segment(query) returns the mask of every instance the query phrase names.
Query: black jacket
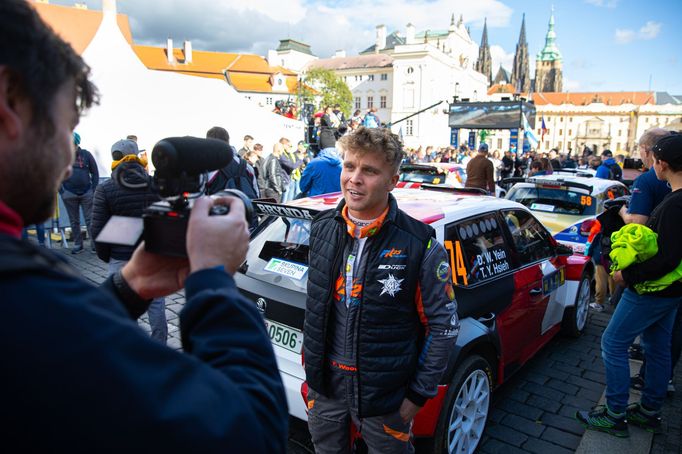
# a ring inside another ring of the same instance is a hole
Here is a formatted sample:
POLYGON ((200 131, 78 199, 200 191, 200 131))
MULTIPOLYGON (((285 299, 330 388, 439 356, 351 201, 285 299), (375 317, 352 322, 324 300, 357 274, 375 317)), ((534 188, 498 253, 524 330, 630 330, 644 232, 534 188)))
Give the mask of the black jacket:
POLYGON ((75 160, 72 166, 72 175, 62 183, 60 190, 61 194, 65 190, 78 195, 82 195, 91 190, 93 190, 97 187, 99 180, 99 175, 97 165, 95 159, 89 151, 78 147, 76 150, 75 160))
POLYGON ((273 196, 272 192, 274 191, 277 195, 281 196, 286 190, 289 183, 289 179, 282 167, 278 158, 273 153, 266 158, 264 165, 264 176, 266 192, 267 196, 273 196))
MULTIPOLYGON (((141 218, 144 208, 161 199, 151 188, 149 177, 142 165, 136 162, 123 162, 112 173, 112 178, 99 185, 95 191, 91 224, 92 234, 95 240, 112 215, 141 218)), ((96 242, 96 251, 99 258, 107 263, 111 258, 119 260, 129 260, 135 247, 104 244, 96 242)))
MULTIPOLYGON (((410 217, 398 209, 395 199, 389 195, 389 213, 379 231, 367 239, 362 256, 366 262, 355 332, 352 336, 356 350, 358 411, 361 417, 384 415, 397 410, 405 397, 420 406, 435 395, 451 348, 457 335, 458 323, 453 291, 450 286, 450 273, 445 249, 436 241, 434 229, 410 217), (388 280, 399 288, 389 287, 388 280)), ((341 215, 344 204, 343 200, 336 209, 323 212, 313 221, 310 239, 310 260, 304 334, 304 352, 306 379, 309 386, 320 394, 328 395, 329 354, 335 285, 344 260, 341 256, 347 243, 353 240, 341 215)))
POLYGON ((110 278, 98 289, 78 275, 77 271, 48 250, 0 234, 0 290, 2 294, 0 342, 3 353, 3 372, 0 376, 0 399, 3 407, 0 430, 4 442, 21 448, 23 452, 115 453, 128 452, 285 453, 287 437, 287 405, 271 344, 261 317, 254 305, 239 294, 232 277, 223 271, 212 269, 192 273, 185 282, 186 303, 179 316, 182 352, 175 351, 153 340, 137 325, 136 318, 148 308, 144 302, 126 300, 110 278))

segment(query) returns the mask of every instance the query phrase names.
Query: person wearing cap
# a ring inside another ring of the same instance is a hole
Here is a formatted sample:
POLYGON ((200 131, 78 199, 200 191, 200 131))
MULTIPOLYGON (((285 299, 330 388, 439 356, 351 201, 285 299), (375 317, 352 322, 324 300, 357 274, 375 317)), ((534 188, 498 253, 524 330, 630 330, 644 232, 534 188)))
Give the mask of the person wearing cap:
MULTIPOLYGON (((136 142, 126 139, 115 142, 111 148, 112 158, 112 175, 110 179, 99 185, 95 191, 92 213, 92 233, 95 240, 112 216, 120 216, 140 218, 145 208, 160 199, 159 195, 152 190, 150 178, 145 170, 146 164, 138 156, 139 151, 136 142)), ((135 249, 134 246, 115 245, 96 242, 95 246, 98 257, 108 264, 108 271, 110 275, 117 273, 130 259, 135 249)), ((165 314, 165 298, 157 298, 152 301, 147 311, 151 328, 151 337, 164 344, 166 343, 168 331, 165 314)))
POLYGON ((479 188, 487 191, 491 194, 495 195, 494 170, 493 164, 488 158, 488 145, 482 142, 479 147, 478 152, 467 164, 466 170, 467 178, 465 183, 465 187, 470 188, 479 188))
POLYGON ((70 221, 73 245, 70 253, 77 254, 83 251, 83 242, 80 219, 81 208, 91 242, 91 246, 94 251, 94 245, 91 228, 91 218, 93 195, 99 181, 99 176, 97 164, 92 154, 87 150, 80 147, 81 139, 80 134, 73 132, 73 142, 75 146, 75 158, 73 163, 71 176, 62 183, 59 191, 70 221))
POLYGON ((578 411, 575 416, 586 428, 607 432, 620 437, 628 437, 628 424, 633 424, 655 433, 661 431, 661 411, 671 373, 671 335, 677 310, 682 302, 682 281, 676 280, 644 292, 641 287, 637 291, 635 285, 665 280, 671 272, 679 271, 682 255, 682 244, 679 240, 679 226, 682 221, 682 134, 672 134, 658 140, 652 149, 654 170, 658 179, 668 183, 672 190, 651 213, 646 225, 656 238, 657 250, 649 259, 640 260, 613 273, 613 278, 616 284, 627 286, 602 337, 601 348, 606 374, 606 405, 598 407, 591 411, 578 411), (638 335, 642 339, 646 361, 646 374, 640 402, 628 405, 630 378, 628 349, 638 335))

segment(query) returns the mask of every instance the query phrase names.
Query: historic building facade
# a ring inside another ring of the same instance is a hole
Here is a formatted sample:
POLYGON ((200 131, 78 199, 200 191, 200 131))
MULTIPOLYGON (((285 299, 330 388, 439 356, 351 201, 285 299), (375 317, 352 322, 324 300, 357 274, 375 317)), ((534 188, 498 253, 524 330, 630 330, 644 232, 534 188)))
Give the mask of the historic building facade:
POLYGON ((536 62, 535 81, 534 92, 562 92, 562 57, 556 43, 556 33, 553 28, 555 24, 553 10, 550 19, 544 47, 537 55, 536 62))

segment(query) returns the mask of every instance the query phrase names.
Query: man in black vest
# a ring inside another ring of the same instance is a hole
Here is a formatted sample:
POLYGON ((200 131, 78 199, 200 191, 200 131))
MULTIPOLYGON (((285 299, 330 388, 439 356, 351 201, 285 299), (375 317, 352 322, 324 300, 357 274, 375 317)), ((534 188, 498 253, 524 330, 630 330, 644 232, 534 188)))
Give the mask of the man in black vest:
POLYGON ((304 335, 305 370, 308 385, 309 427, 317 454, 349 452, 349 432, 351 420, 359 429, 371 452, 413 452, 410 435, 413 418, 428 399, 434 396, 459 328, 447 254, 442 245, 436 241, 434 229, 410 217, 400 210, 391 192, 398 180, 398 170, 403 154, 398 138, 387 129, 361 127, 355 133, 342 137, 338 146, 345 152, 340 185, 344 198, 335 209, 323 212, 312 223, 310 243, 310 261, 304 335))

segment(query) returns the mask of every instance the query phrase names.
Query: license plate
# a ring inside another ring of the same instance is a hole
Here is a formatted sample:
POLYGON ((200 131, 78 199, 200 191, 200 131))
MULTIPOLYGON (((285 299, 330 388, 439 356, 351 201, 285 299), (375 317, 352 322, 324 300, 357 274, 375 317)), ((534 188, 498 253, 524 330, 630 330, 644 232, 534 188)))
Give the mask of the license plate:
POLYGON ((273 321, 265 319, 266 328, 272 343, 285 349, 293 352, 299 354, 301 353, 303 340, 303 335, 301 331, 273 321))

